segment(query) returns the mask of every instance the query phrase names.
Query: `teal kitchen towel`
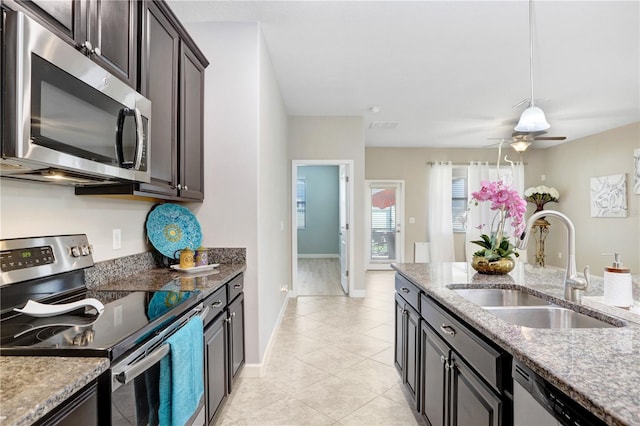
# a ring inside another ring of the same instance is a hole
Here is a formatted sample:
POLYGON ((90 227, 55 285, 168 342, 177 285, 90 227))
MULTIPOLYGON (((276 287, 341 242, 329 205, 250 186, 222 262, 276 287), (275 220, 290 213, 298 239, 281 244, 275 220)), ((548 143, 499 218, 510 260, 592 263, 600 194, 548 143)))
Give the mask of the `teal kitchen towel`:
POLYGON ((171 348, 170 355, 162 359, 161 363, 160 384, 160 403, 159 414, 160 426, 183 426, 192 416, 198 408, 204 392, 203 363, 203 323, 200 317, 196 316, 174 334, 168 338, 166 342, 171 348))

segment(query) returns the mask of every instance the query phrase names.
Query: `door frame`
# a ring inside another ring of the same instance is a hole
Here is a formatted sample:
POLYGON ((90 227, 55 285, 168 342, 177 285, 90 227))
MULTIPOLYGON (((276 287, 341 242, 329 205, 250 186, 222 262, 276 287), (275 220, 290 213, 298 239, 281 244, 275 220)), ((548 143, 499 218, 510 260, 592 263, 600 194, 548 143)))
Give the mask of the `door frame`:
POLYGON ((353 180, 354 164, 353 160, 292 160, 291 179, 291 256, 292 285, 290 293, 290 297, 297 297, 297 274, 298 270, 297 265, 298 248, 297 239, 297 221, 296 198, 296 189, 299 166, 346 166, 346 175, 348 179, 347 190, 347 208, 347 217, 349 227, 348 232, 348 246, 347 250, 348 256, 348 297, 354 294, 354 232, 354 185, 353 180))
POLYGON ((365 206, 365 265, 367 270, 391 270, 391 263, 404 263, 404 247, 406 228, 404 221, 405 184, 405 180, 374 179, 365 180, 364 200, 365 206), (372 184, 378 186, 397 187, 398 196, 396 199, 396 226, 401 231, 397 233, 396 248, 397 259, 392 262, 381 262, 371 263, 371 202, 370 189, 372 184))

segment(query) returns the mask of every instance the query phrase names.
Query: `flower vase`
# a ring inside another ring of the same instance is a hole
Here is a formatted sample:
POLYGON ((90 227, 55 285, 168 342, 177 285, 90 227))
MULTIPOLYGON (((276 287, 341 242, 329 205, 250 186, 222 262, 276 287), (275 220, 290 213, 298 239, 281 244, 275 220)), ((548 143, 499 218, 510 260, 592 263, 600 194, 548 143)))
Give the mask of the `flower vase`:
POLYGON ((486 258, 482 256, 475 256, 474 254, 471 265, 473 269, 482 274, 495 275, 502 275, 507 274, 513 270, 515 266, 515 261, 510 257, 504 258, 500 258, 494 261, 490 261, 486 258))

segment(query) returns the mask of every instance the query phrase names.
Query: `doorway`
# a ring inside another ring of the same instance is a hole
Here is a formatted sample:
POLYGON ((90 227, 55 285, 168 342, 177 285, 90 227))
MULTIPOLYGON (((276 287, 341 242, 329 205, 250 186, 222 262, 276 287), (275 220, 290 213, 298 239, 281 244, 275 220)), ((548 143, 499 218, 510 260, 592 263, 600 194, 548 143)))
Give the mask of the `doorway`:
POLYGON ((352 230, 349 224, 353 222, 353 213, 350 201, 353 196, 353 186, 350 176, 354 165, 351 160, 292 160, 292 287, 291 296, 318 296, 322 295, 341 296, 348 295, 353 287, 350 271, 353 263, 352 230))
POLYGON ((392 180, 366 181, 365 211, 367 212, 366 219, 366 236, 367 270, 386 270, 391 269, 391 263, 402 263, 404 259, 404 227, 402 222, 404 217, 403 207, 404 203, 404 181, 392 180))

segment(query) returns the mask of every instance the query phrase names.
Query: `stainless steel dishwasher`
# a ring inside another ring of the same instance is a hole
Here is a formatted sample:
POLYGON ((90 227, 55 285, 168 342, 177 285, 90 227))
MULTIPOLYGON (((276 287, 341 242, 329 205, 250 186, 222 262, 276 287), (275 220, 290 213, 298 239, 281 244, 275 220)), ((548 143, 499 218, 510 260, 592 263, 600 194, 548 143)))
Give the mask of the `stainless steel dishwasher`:
POLYGON ((578 403, 549 383, 521 362, 514 360, 512 372, 514 380, 513 400, 514 408, 514 426, 550 426, 565 425, 570 426, 604 425, 605 423, 578 403))

